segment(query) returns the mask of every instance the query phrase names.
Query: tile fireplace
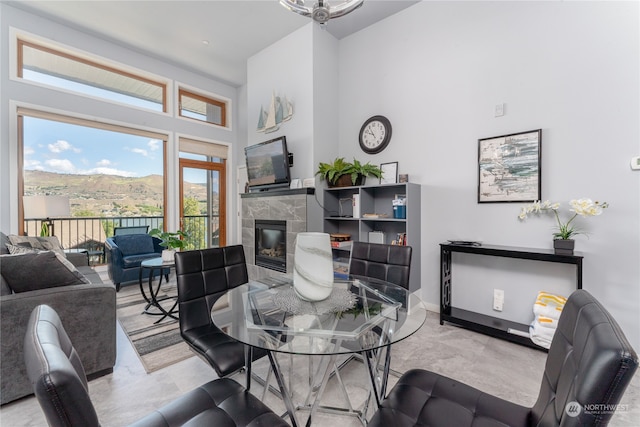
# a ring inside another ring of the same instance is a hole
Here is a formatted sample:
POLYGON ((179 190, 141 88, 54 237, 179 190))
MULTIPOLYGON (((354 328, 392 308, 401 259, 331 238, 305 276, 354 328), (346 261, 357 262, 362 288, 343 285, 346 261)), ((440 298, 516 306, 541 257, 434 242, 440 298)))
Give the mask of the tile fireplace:
POLYGON ((245 251, 249 278, 253 280, 271 276, 293 273, 294 251, 296 234, 301 232, 322 230, 322 209, 316 200, 313 187, 312 188, 292 189, 274 190, 256 193, 246 193, 241 195, 242 211, 242 241, 245 251))

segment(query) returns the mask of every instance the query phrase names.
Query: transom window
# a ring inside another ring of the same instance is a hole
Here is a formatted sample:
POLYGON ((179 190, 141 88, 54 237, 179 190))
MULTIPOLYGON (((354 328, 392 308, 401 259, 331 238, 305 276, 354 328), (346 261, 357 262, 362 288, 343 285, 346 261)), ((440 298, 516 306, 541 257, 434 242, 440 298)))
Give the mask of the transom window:
POLYGON ((185 117, 210 123, 225 127, 227 126, 227 114, 226 110, 227 104, 223 101, 199 94, 180 88, 178 92, 179 102, 179 116, 185 117))
POLYGON ((163 112, 167 112, 167 102, 166 98, 167 84, 140 76, 67 53, 18 38, 18 77, 23 79, 46 84, 63 89, 77 92, 152 110, 163 112))

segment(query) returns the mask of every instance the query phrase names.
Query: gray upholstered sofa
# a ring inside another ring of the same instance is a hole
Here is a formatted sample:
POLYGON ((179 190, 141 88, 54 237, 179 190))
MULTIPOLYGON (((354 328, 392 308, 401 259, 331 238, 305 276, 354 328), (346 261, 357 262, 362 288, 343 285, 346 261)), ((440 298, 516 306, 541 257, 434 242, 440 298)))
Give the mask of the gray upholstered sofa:
MULTIPOLYGON (((68 258, 89 283, 76 284, 15 292, 8 286, 2 274, 0 274, 0 386, 0 405, 34 393, 27 376, 23 350, 23 340, 30 314, 37 305, 46 304, 54 308, 59 314, 79 354, 89 379, 112 372, 116 357, 116 295, 114 285, 103 283, 99 276, 88 264, 88 256, 81 254, 68 254, 68 258)), ((0 232, 0 273, 2 273, 4 257, 9 256, 6 245, 6 236, 0 232)), ((47 271, 37 271, 35 273, 48 278, 47 271)))

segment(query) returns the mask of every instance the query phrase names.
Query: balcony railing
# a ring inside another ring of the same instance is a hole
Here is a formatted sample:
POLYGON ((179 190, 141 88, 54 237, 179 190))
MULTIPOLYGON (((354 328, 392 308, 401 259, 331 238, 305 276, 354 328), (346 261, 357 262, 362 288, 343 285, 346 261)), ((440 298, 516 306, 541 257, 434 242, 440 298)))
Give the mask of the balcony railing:
MULTIPOLYGON (((53 226, 49 228, 50 234, 57 237, 64 249, 78 249, 87 250, 93 264, 100 264, 105 262, 104 243, 107 237, 113 236, 113 232, 116 227, 149 226, 149 230, 156 228, 162 228, 164 220, 163 216, 149 216, 145 217, 79 217, 47 219, 28 219, 24 221, 24 231, 27 236, 39 236, 42 228, 42 224, 50 221, 53 226)), ((184 216, 182 230, 188 233, 186 249, 190 250, 211 247, 217 247, 219 243, 219 216, 214 216, 210 221, 207 215, 184 216)))

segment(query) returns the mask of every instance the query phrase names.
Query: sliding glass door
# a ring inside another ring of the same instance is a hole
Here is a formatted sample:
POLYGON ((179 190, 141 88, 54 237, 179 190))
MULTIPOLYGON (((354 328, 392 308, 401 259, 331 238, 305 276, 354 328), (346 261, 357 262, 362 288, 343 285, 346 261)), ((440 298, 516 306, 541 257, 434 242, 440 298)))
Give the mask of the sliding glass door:
POLYGON ((223 159, 217 162, 181 158, 179 163, 180 167, 180 217, 181 229, 189 234, 187 241, 187 249, 199 249, 224 246, 226 242, 226 180, 225 163, 223 159))

